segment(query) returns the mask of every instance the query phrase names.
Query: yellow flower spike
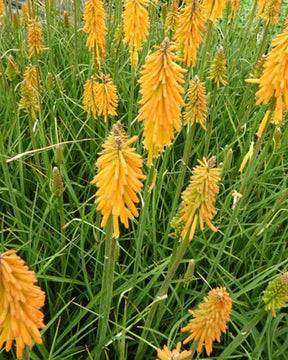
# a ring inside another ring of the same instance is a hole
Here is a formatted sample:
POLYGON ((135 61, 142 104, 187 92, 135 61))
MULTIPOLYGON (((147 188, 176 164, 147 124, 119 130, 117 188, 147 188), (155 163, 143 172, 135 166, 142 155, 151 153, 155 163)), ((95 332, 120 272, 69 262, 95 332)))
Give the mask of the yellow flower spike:
POLYGON ((220 341, 221 333, 226 333, 227 323, 229 321, 232 308, 232 300, 225 287, 217 287, 209 292, 207 297, 204 298, 204 302, 199 305, 197 310, 193 311, 189 309, 189 313, 194 317, 189 322, 187 326, 181 329, 182 333, 188 331, 192 334, 182 342, 185 344, 192 340, 198 342, 197 352, 201 352, 204 345, 208 357, 212 352, 212 345, 215 340, 220 341))
POLYGON ((42 343, 41 335, 38 329, 46 328, 43 322, 44 316, 40 309, 44 305, 45 299, 45 293, 39 287, 35 285, 36 279, 34 271, 30 271, 21 258, 16 253, 14 249, 0 254, 0 350, 6 342, 5 348, 7 352, 11 350, 13 340, 16 340, 16 354, 17 358, 22 358, 25 345, 33 346, 33 339, 40 344, 42 343))
POLYGON ((215 57, 210 70, 210 76, 207 78, 213 81, 217 84, 217 88, 220 87, 220 83, 224 86, 228 85, 227 84, 226 79, 227 79, 227 75, 226 60, 223 49, 222 45, 215 57))
POLYGON ((273 280, 269 282, 269 283, 263 295, 263 300, 265 303, 265 310, 270 311, 268 310, 272 310, 272 313, 275 318, 276 316, 276 308, 281 309, 288 301, 288 272, 287 272, 282 275, 280 275, 273 280))
POLYGON ((84 16, 83 16, 85 23, 83 30, 88 36, 86 43, 87 48, 88 47, 89 51, 93 52, 95 57, 97 61, 104 60, 106 55, 106 37, 107 33, 106 20, 106 16, 103 3, 101 0, 87 0, 85 3, 84 16))
POLYGON ((101 212, 103 216, 101 224, 101 228, 105 226, 110 216, 113 216, 114 237, 118 238, 120 234, 119 227, 119 220, 127 228, 131 219, 138 216, 138 211, 135 205, 140 201, 137 195, 141 190, 143 186, 141 180, 146 178, 141 169, 143 164, 141 156, 135 153, 136 149, 129 146, 137 141, 138 137, 136 136, 129 138, 124 131, 120 123, 116 123, 113 128, 110 134, 103 145, 103 150, 96 162, 98 172, 91 182, 97 187, 96 198, 97 210, 101 212))
POLYGON ((249 151, 246 153, 240 166, 239 171, 241 173, 242 173, 246 165, 251 158, 253 154, 254 150, 254 142, 252 141, 250 145, 249 151))
POLYGON ((199 165, 195 166, 193 170, 189 185, 182 193, 182 201, 178 212, 179 216, 177 220, 177 224, 183 224, 183 227, 181 235, 183 238, 189 236, 190 241, 193 239, 198 222, 200 226, 200 230, 204 231, 204 222, 212 231, 217 232, 217 229, 211 222, 214 216, 217 212, 213 204, 216 202, 215 195, 219 193, 219 188, 217 184, 220 180, 221 168, 215 168, 216 159, 213 157, 207 161, 204 157, 202 160, 198 160, 199 165))
POLYGON ((141 48, 143 43, 149 35, 149 17, 147 9, 149 2, 148 0, 126 0, 125 2, 123 16, 124 42, 129 42, 130 59, 132 67, 136 69, 138 62, 138 52, 141 48))
POLYGON ((97 90, 99 85, 98 81, 94 78, 93 77, 90 79, 86 80, 85 84, 84 85, 83 104, 84 108, 84 112, 86 112, 88 117, 92 115, 95 120, 97 118, 96 117, 98 109, 97 94, 97 90))
POLYGON ((279 16, 282 3, 282 0, 258 0, 258 9, 257 16, 265 20, 270 23, 271 23, 272 21, 275 26, 278 22, 279 16))
POLYGON ((32 116, 35 120, 36 116, 35 113, 39 111, 39 96, 38 91, 41 87, 40 78, 38 85, 37 72, 37 68, 34 64, 34 66, 28 66, 24 74, 24 78, 21 84, 21 98, 19 106, 20 109, 24 109, 27 113, 31 113, 32 116))
POLYGON ((176 348, 171 351, 165 344, 163 348, 164 349, 157 349, 157 359, 155 360, 169 360, 173 359, 178 360, 184 360, 191 356, 192 352, 190 351, 186 351, 186 350, 181 352, 181 342, 178 342, 176 348))
POLYGON ((203 5, 206 11, 206 13, 209 19, 211 19, 214 23, 216 22, 218 18, 222 18, 224 9, 225 9, 226 5, 226 0, 203 0, 203 5))
POLYGON ((187 103, 184 115, 185 125, 189 122, 192 125, 198 122, 204 130, 207 130, 205 126, 207 115, 207 105, 206 107, 207 101, 206 96, 205 83, 201 82, 197 76, 196 76, 194 80, 191 80, 189 84, 188 95, 188 103, 187 103))
POLYGON ((205 24, 207 20, 204 10, 203 6, 199 0, 186 0, 186 4, 184 8, 182 8, 177 24, 175 35, 176 48, 183 51, 184 61, 188 67, 196 65, 197 52, 201 43, 203 43, 203 33, 205 29, 205 24))
POLYGON ((42 33, 41 26, 40 22, 36 22, 36 20, 32 20, 28 26, 28 45, 29 59, 31 59, 32 58, 34 54, 38 55, 42 53, 44 51, 49 49, 45 48, 43 42, 43 38, 42 33))
POLYGON ((166 18, 165 25, 165 27, 167 31, 170 30, 173 32, 174 32, 177 26, 179 19, 179 0, 173 0, 172 2, 166 18))
POLYGON ((175 62, 180 60, 173 52, 174 44, 170 42, 167 37, 163 42, 161 46, 153 46, 157 50, 148 56, 141 72, 141 76, 139 80, 140 86, 140 94, 143 96, 139 102, 141 106, 138 121, 144 121, 144 146, 148 151, 148 165, 151 166, 154 157, 158 156, 159 153, 164 151, 164 147, 170 145, 174 135, 173 129, 179 132, 181 128, 181 106, 185 105, 181 95, 184 93, 183 85, 185 81, 184 74, 187 71, 175 62))
POLYGON ((272 49, 267 56, 262 75, 259 80, 259 89, 255 94, 259 98, 256 103, 257 106, 262 103, 267 104, 271 99, 276 98, 276 107, 274 117, 277 121, 282 121, 283 113, 285 109, 288 110, 288 29, 285 29, 283 33, 278 34, 272 42, 272 49))
POLYGON ((109 74, 107 75, 102 74, 98 77, 100 81, 97 87, 96 94, 98 112, 97 110, 98 116, 103 115, 105 123, 107 122, 108 118, 108 114, 111 116, 116 116, 117 114, 116 109, 118 105, 118 97, 116 87, 112 82, 111 76, 109 74))
POLYGON ((258 130, 256 134, 258 137, 262 137, 263 133, 263 132, 266 128, 268 125, 268 121, 269 123, 271 111, 267 110, 264 116, 263 119, 260 124, 258 130))

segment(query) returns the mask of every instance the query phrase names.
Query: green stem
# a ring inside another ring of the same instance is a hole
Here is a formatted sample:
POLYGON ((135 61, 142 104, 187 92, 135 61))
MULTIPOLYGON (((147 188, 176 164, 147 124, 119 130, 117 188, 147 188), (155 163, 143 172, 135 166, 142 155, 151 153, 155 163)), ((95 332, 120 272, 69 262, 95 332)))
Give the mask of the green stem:
MULTIPOLYGON (((174 276, 183 258, 188 247, 190 242, 188 235, 184 238, 182 238, 182 241, 178 248, 175 248, 171 257, 171 258, 167 274, 156 296, 160 301, 163 297, 163 301, 154 303, 154 305, 152 306, 147 319, 144 325, 144 329, 141 335, 141 338, 147 339, 147 336, 156 314, 157 314, 157 322, 161 321, 163 314, 163 307, 169 287, 174 276)), ((137 350, 136 359, 139 360, 143 359, 145 356, 145 351, 146 343, 141 342, 137 350)))
POLYGON ((149 211, 150 200, 151 198, 151 194, 149 191, 149 187, 153 178, 154 166, 151 166, 148 173, 143 194, 143 205, 140 216, 139 223, 139 229, 137 233, 136 250, 135 260, 133 273, 135 277, 138 275, 138 271, 140 267, 141 263, 141 256, 143 240, 145 232, 146 225, 149 211))
POLYGON ((199 72, 198 75, 201 80, 203 72, 205 69, 206 57, 208 48, 209 48, 212 37, 213 29, 213 22, 212 20, 208 20, 208 26, 206 35, 203 48, 201 59, 199 72))
POLYGON ((182 188, 184 184, 186 172, 187 170, 193 142, 193 140, 195 132, 195 124, 192 124, 194 125, 188 127, 187 131, 187 135, 183 154, 183 159, 181 165, 179 178, 177 180, 177 185, 175 193, 173 199, 173 201, 169 217, 168 224, 164 237, 164 244, 167 245, 168 236, 171 229, 171 228, 170 224, 172 219, 175 214, 176 209, 178 205, 179 200, 181 193, 182 188))
MULTIPOLYGON (((37 145, 36 140, 33 129, 34 125, 34 120, 32 115, 30 111, 29 112, 29 116, 28 114, 29 122, 28 120, 29 126, 30 138, 31 138, 33 150, 35 150, 37 149, 37 145)), ((39 156, 37 152, 35 152, 35 160, 36 164, 40 169, 40 163, 39 156)))
POLYGON ((267 21, 265 27, 264 32, 261 43, 256 60, 256 66, 257 64, 257 63, 260 59, 262 55, 265 50, 266 42, 268 33, 270 26, 270 21, 267 21))
POLYGON ((135 71, 131 65, 131 80, 130 95, 128 107, 128 127, 127 125, 128 134, 132 135, 131 134, 131 125, 133 117, 133 111, 134 95, 135 77, 135 71))
POLYGON ((211 110, 211 114, 209 120, 207 132, 206 137, 204 153, 204 157, 207 157, 209 149, 209 147, 211 139, 212 132, 214 119, 215 113, 216 98, 217 92, 217 87, 214 83, 214 88, 213 92, 211 110))
POLYGON ((23 356, 23 360, 30 360, 29 349, 27 345, 24 347, 23 356))
POLYGON ((112 302, 113 288, 114 271, 116 250, 116 240, 113 236, 113 218, 114 217, 110 216, 106 228, 105 254, 103 275, 102 279, 101 296, 99 314, 99 319, 97 335, 97 339, 98 349, 96 359, 100 359, 105 341, 108 327, 110 311, 111 303, 112 302))

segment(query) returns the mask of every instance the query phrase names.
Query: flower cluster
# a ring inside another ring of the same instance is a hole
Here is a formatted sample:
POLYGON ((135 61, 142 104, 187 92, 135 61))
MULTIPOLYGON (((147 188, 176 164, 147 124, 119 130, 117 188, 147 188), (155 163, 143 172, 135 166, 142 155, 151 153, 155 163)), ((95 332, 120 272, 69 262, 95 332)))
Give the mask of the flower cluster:
POLYGON ((182 194, 182 200, 179 211, 179 217, 177 221, 179 224, 183 224, 182 237, 189 236, 190 241, 193 239, 198 222, 201 230, 204 230, 204 222, 212 231, 216 232, 217 229, 211 222, 214 216, 217 212, 214 206, 215 201, 215 195, 219 193, 219 188, 216 182, 220 181, 221 168, 215 168, 215 159, 214 157, 207 161, 204 157, 202 161, 198 160, 199 165, 195 167, 188 186, 182 194))
POLYGON ((42 33, 41 26, 40 22, 36 22, 35 19, 33 22, 32 20, 28 26, 28 45, 29 59, 31 59, 32 58, 34 54, 38 55, 42 53, 44 51, 48 49, 44 47, 44 45, 42 33))
POLYGON ((184 344, 185 344, 192 340, 197 341, 198 345, 197 351, 201 352, 204 345, 208 356, 212 353, 212 343, 216 340, 220 342, 221 333, 226 333, 227 323, 229 321, 232 308, 232 301, 230 296, 225 287, 217 287, 209 292, 203 303, 199 305, 197 311, 189 310, 189 313, 194 317, 189 321, 188 325, 181 329, 182 332, 190 331, 190 335, 184 340, 184 344))
POLYGON ((40 344, 42 343, 41 335, 38 329, 44 329, 45 326, 43 322, 44 316, 40 309, 44 304, 45 298, 45 294, 36 284, 35 272, 29 270, 22 259, 16 255, 14 249, 0 254, 0 307, 1 311, 0 322, 0 350, 5 342, 6 343, 5 350, 10 351, 14 338, 16 341, 16 354, 18 359, 23 356, 24 345, 33 346, 33 339, 40 344))
POLYGON ((87 80, 84 85, 84 95, 83 99, 84 111, 88 113, 88 116, 93 115, 93 118, 96 118, 96 115, 101 116, 103 115, 105 123, 108 121, 108 115, 113 116, 117 115, 116 109, 118 104, 118 99, 116 87, 112 82, 111 76, 109 75, 100 74, 100 75, 96 77, 100 80, 98 81, 93 77, 87 80))
POLYGON ((123 15, 124 37, 124 41, 129 43, 130 58, 131 64, 134 69, 137 67, 138 61, 138 52, 141 48, 143 43, 146 39, 149 33, 149 17, 147 9, 148 4, 148 0, 126 0, 125 2, 123 15))
POLYGON ((118 123, 113 126, 113 128, 103 146, 103 150, 96 162, 98 169, 98 173, 90 183, 97 186, 96 198, 97 210, 102 212, 103 218, 100 226, 104 227, 111 215, 113 217, 114 231, 114 237, 118 238, 120 233, 119 228, 119 220, 127 229, 129 225, 128 220, 138 216, 138 211, 135 205, 139 200, 137 195, 141 190, 143 186, 141 180, 146 179, 141 169, 143 162, 140 155, 135 153, 136 148, 131 148, 130 145, 136 142, 139 137, 128 138, 121 125, 118 123))
POLYGON ((194 80, 191 80, 189 84, 188 97, 188 102, 186 106, 185 112, 184 114, 185 124, 189 122, 192 124, 199 123, 202 127, 206 132, 205 124, 207 116, 207 108, 206 104, 207 102, 206 97, 205 84, 198 79, 197 75, 194 80))
POLYGON ((174 137, 173 129, 179 132, 181 128, 181 108, 184 104, 182 97, 184 91, 183 87, 185 70, 175 62, 180 60, 173 52, 174 44, 170 42, 167 37, 163 42, 161 46, 155 46, 156 51, 147 57, 145 64, 141 72, 141 78, 139 79, 141 99, 140 102, 141 107, 139 111, 140 115, 138 121, 144 121, 144 145, 148 152, 148 165, 152 165, 152 159, 165 149, 164 147, 170 145, 171 141, 174 137))
POLYGON ((85 23, 83 30, 88 36, 86 43, 87 48, 88 47, 89 51, 93 51, 95 57, 98 61, 101 59, 105 59, 106 51, 106 41, 107 29, 105 21, 106 21, 106 16, 102 0, 87 0, 85 3, 84 17, 85 23))
POLYGON ((178 21, 175 34, 175 38, 177 49, 183 49, 184 60, 188 67, 197 65, 196 64, 197 51, 200 45, 203 41, 203 33, 205 29, 206 17, 203 5, 197 0, 186 0, 187 3, 185 7, 182 8, 178 21))

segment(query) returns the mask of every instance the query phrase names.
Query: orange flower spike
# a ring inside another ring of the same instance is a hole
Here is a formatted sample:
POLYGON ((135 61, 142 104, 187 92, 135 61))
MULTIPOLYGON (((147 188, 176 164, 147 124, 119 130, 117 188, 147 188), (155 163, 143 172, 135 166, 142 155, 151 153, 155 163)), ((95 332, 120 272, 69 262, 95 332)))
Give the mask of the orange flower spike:
POLYGON ((36 22, 35 20, 32 20, 28 26, 28 45, 29 59, 31 59, 32 58, 34 54, 38 55, 42 53, 44 51, 49 49, 45 48, 43 42, 43 38, 42 33, 41 26, 40 22, 36 22))
POLYGON ((258 98, 256 105, 260 105, 262 103, 267 104, 272 98, 276 98, 276 107, 274 116, 274 120, 281 123, 283 115, 283 111, 288 109, 288 27, 282 33, 278 34, 272 42, 272 49, 268 55, 264 65, 263 73, 259 80, 259 90, 255 93, 258 98))
POLYGON ((157 359, 155 360, 172 360, 170 359, 184 360, 188 358, 193 353, 190 351, 186 351, 186 350, 181 352, 181 342, 178 342, 176 347, 177 348, 171 351, 165 344, 163 348, 164 349, 157 349, 157 359))
POLYGON ((0 254, 0 350, 6 342, 5 350, 10 352, 13 340, 16 339, 16 352, 17 358, 22 358, 25 345, 33 346, 33 342, 32 337, 37 343, 42 344, 41 334, 38 329, 46 328, 43 322, 44 316, 40 309, 44 304, 45 298, 45 294, 38 286, 34 285, 37 281, 34 272, 29 270, 22 259, 16 255, 14 249, 0 254))
POLYGON ((215 168, 216 159, 213 157, 207 161, 204 157, 202 160, 198 160, 199 165, 195 166, 193 170, 189 185, 182 193, 182 200, 179 211, 179 217, 177 221, 178 224, 183 224, 183 229, 181 235, 183 237, 189 236, 190 241, 193 239, 198 222, 199 222, 201 231, 204 231, 204 222, 212 231, 217 232, 217 229, 211 222, 214 216, 217 212, 214 206, 215 201, 215 195, 219 193, 219 188, 217 184, 220 180, 221 168, 215 168))
POLYGON ((207 115, 207 101, 206 96, 205 83, 199 81, 199 78, 196 76, 194 80, 191 80, 189 84, 188 95, 188 103, 187 103, 184 115, 185 125, 189 122, 192 124, 199 123, 205 131, 207 130, 205 126, 207 115))
POLYGON ((3 0, 0 0, 0 26, 2 26, 1 19, 3 17, 4 13, 4 4, 3 0))
POLYGON ((107 75, 102 74, 99 76, 100 82, 97 87, 97 94, 96 96, 97 100, 98 112, 98 116, 99 116, 103 115, 105 123, 107 122, 108 118, 108 114, 111 116, 116 116, 117 114, 116 107, 117 109, 118 103, 118 98, 117 91, 116 87, 112 82, 111 76, 109 74, 107 75))
POLYGON ((131 219, 138 216, 138 211, 134 205, 140 201, 137 195, 141 190, 143 186, 141 180, 146 178, 141 169, 143 164, 141 156, 135 153, 136 148, 131 148, 130 145, 136 142, 138 138, 137 135, 129 139, 122 128, 120 123, 116 123, 107 139, 103 145, 103 150, 95 164, 98 168, 98 173, 90 183, 97 186, 96 198, 97 210, 101 212, 103 216, 101 227, 105 226, 110 216, 113 215, 114 237, 118 238, 120 234, 119 227, 119 220, 127 228, 131 219))
POLYGON ((173 32, 174 32, 177 26, 179 19, 179 0, 172 0, 172 2, 165 22, 165 26, 166 30, 170 30, 173 32))
POLYGON ((100 59, 104 60, 106 55, 106 37, 107 33, 106 20, 106 16, 103 3, 101 0, 88 0, 85 2, 84 17, 85 24, 83 30, 88 36, 86 43, 87 48, 88 47, 89 51, 93 51, 98 62, 100 59))
POLYGON ((189 313, 194 317, 189 322, 187 326, 181 329, 182 333, 188 331, 192 334, 182 342, 185 344, 192 340, 197 341, 198 345, 197 351, 201 352, 204 345, 208 356, 212 353, 212 345, 215 340, 220 341, 221 332, 226 333, 227 323, 229 321, 232 308, 232 300, 225 287, 218 287, 209 291, 208 295, 195 311, 189 310, 189 313))
POLYGON ((239 10, 240 0, 228 0, 230 3, 231 14, 230 14, 229 18, 236 18, 237 16, 237 14, 239 10))
POLYGON ((93 77, 90 79, 86 80, 85 84, 84 85, 83 104, 84 108, 84 112, 86 112, 88 117, 92 114, 93 118, 96 119, 96 115, 98 110, 97 93, 98 88, 99 84, 97 80, 96 81, 93 77))
POLYGON ((25 71, 24 76, 25 81, 27 81, 36 91, 39 87, 41 90, 42 84, 41 86, 40 77, 39 80, 40 83, 38 85, 38 80, 37 69, 36 65, 30 65, 32 66, 28 66, 25 71))
POLYGON ((149 17, 147 9, 150 1, 144 0, 126 0, 125 2, 123 16, 124 41, 129 43, 130 58, 131 64, 134 69, 138 66, 138 52, 141 48, 143 43, 149 35, 149 17))
POLYGON ((205 24, 207 20, 204 10, 203 5, 197 0, 186 0, 186 5, 181 11, 177 25, 175 35, 176 47, 178 51, 183 48, 184 60, 188 67, 196 65, 197 52, 201 43, 203 43, 203 33, 205 29, 205 24))
POLYGON ((210 20, 211 19, 214 23, 216 22, 218 18, 222 18, 223 12, 226 6, 226 0, 203 0, 203 5, 206 10, 206 13, 210 20))
POLYGON ((157 156, 160 152, 164 151, 164 147, 170 145, 171 141, 174 137, 173 129, 179 132, 181 128, 181 106, 185 105, 182 98, 183 90, 185 68, 184 69, 174 61, 182 61, 172 52, 174 45, 167 37, 163 42, 161 46, 153 46, 157 50, 146 58, 146 61, 141 72, 141 76, 139 80, 140 86, 140 93, 143 97, 139 102, 141 106, 138 121, 144 121, 144 145, 148 152, 148 166, 152 164, 153 157, 157 156))
POLYGON ((282 0, 259 0, 257 16, 265 20, 270 23, 271 23, 272 21, 275 26, 278 22, 280 11, 282 4, 282 0))

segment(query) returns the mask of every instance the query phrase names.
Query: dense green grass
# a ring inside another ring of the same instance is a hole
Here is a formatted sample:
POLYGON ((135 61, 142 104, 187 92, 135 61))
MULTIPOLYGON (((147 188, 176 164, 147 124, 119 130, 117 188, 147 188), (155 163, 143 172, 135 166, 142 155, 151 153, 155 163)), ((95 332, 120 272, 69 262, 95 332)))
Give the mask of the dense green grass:
MULTIPOLYGON (((218 164, 225 161, 227 152, 231 147, 233 154, 231 166, 224 169, 217 204, 218 213, 213 222, 220 231, 213 233, 207 228, 202 232, 198 230, 170 284, 166 299, 157 299, 156 295, 165 277, 172 252, 179 244, 179 239, 167 235, 173 232, 169 223, 180 201, 175 194, 185 167, 182 160, 188 129, 184 126, 170 148, 156 160, 155 166, 158 170, 157 181, 152 193, 144 192, 141 198, 140 217, 132 222, 128 231, 123 228, 117 246, 117 260, 114 273, 113 294, 108 331, 103 344, 96 341, 105 245, 105 229, 100 229, 100 215, 96 213, 94 198, 95 188, 89 184, 96 171, 94 163, 107 132, 102 119, 96 120, 96 134, 83 111, 82 100, 83 84, 93 72, 91 57, 86 47, 79 4, 77 0, 77 10, 73 17, 72 5, 70 11, 71 30, 65 30, 60 11, 48 11, 47 19, 42 19, 45 44, 51 49, 40 56, 39 65, 43 87, 41 94, 41 110, 35 132, 40 164, 37 165, 35 153, 25 155, 7 164, 7 159, 33 149, 30 137, 27 114, 19 110, 20 86, 25 68, 29 63, 26 51, 27 29, 16 30, 11 27, 9 6, 5 23, 0 29, 0 152, 2 175, 0 179, 1 252, 13 248, 37 274, 39 284, 47 296, 44 309, 46 328, 43 332, 43 345, 35 345, 30 353, 31 359, 60 360, 105 358, 110 359, 156 359, 156 348, 167 344, 172 348, 187 336, 179 332, 189 318, 188 309, 197 307, 211 287, 225 286, 233 299, 233 309, 228 331, 215 346, 211 359, 240 359, 286 360, 288 356, 287 310, 278 311, 276 319, 263 311, 262 293, 271 279, 288 268, 287 234, 287 213, 288 130, 286 125, 282 129, 282 146, 277 150, 273 139, 275 127, 270 125, 255 160, 240 174, 239 167, 252 142, 257 142, 256 131, 267 107, 255 106, 257 85, 248 85, 244 81, 254 69, 261 44, 264 52, 268 51, 272 37, 281 31, 287 11, 287 4, 282 6, 279 24, 269 28, 267 39, 262 42, 265 23, 251 13, 252 1, 242 1, 238 18, 228 21, 226 12, 214 28, 202 78, 210 98, 209 113, 211 108, 213 86, 208 79, 210 62, 221 44, 227 59, 228 85, 217 90, 215 113, 209 156, 216 155, 218 164), (61 172, 65 186, 64 199, 65 234, 61 233, 58 199, 50 191, 52 168, 55 164, 55 145, 62 142, 63 161, 61 172), (9 82, 3 74, 10 53, 16 58, 21 74, 16 80, 9 82), (187 283, 183 278, 190 259, 196 260, 194 278, 187 283), (233 190, 242 191, 244 199, 232 210, 233 190), (150 324, 146 322, 152 306, 158 300, 157 315, 150 324), (54 76, 55 88, 49 88, 48 72, 54 76)), ((118 118, 109 120, 109 130, 113 121, 120 120, 130 131, 130 135, 139 135, 137 150, 146 158, 141 139, 143 125, 136 120, 139 100, 137 80, 133 85, 128 48, 122 44, 117 53, 113 44, 114 31, 121 20, 121 1, 106 1, 108 15, 107 58, 102 71, 112 74, 119 95, 118 118), (133 119, 130 129, 128 119, 133 119)), ((161 1, 157 6, 151 6, 151 34, 142 51, 136 78, 148 52, 152 52, 152 45, 161 43, 165 34, 160 18, 161 1)), ((185 175, 183 190, 189 181, 190 171, 204 154, 205 132, 197 126, 189 155, 188 170, 185 175)), ((200 49, 197 67, 189 70, 186 82, 198 73, 199 66, 204 58, 202 45, 200 49)), ((13 351, 8 355, 2 349, 0 359, 16 359, 13 351)), ((205 354, 195 352, 193 358, 205 359, 205 354)), ((145 165, 144 173, 148 174, 149 170, 145 165)), ((39 20, 42 12, 39 8, 39 20)))

